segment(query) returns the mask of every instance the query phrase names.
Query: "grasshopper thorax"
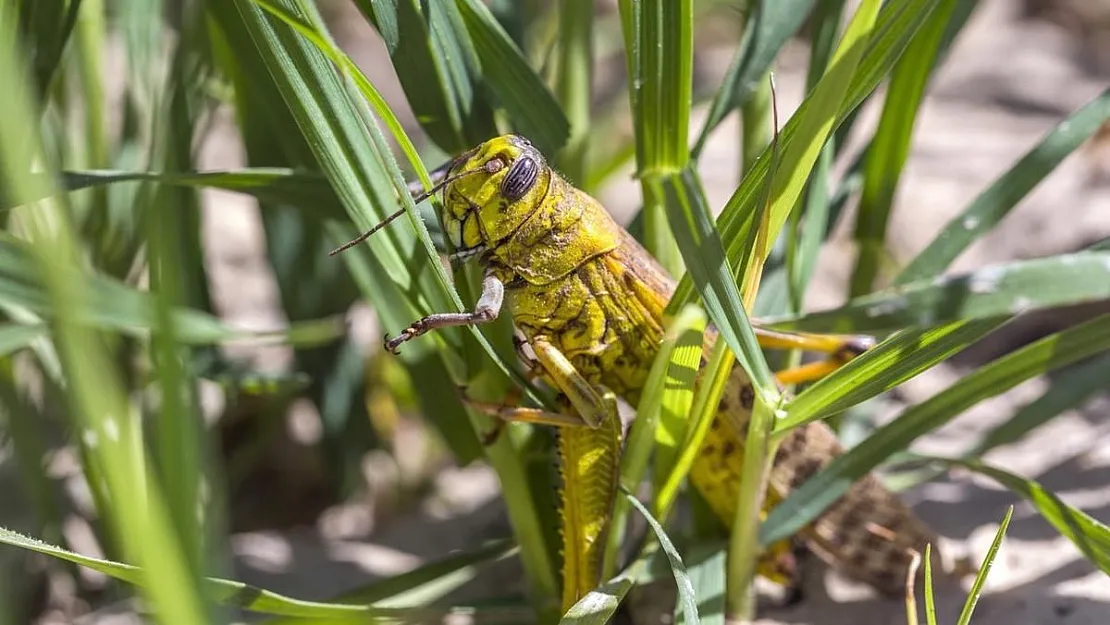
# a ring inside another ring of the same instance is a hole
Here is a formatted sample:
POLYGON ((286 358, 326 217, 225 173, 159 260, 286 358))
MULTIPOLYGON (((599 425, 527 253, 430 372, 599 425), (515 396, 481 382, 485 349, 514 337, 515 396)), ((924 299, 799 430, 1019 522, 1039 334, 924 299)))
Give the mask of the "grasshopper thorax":
POLYGON ((511 134, 494 138, 459 156, 446 174, 455 180, 446 186, 443 193, 442 223, 459 259, 471 258, 495 247, 514 233, 538 208, 548 189, 552 174, 542 154, 523 137, 511 134))

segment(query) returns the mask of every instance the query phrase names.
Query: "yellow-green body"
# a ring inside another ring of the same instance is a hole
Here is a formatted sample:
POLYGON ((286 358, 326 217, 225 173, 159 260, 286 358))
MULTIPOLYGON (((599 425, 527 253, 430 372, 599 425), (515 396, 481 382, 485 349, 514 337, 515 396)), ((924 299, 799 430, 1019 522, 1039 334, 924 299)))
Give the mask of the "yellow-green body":
MULTIPOLYGON (((563 473, 564 610, 600 583, 602 552, 617 484, 621 427, 615 411, 602 399, 612 392, 635 406, 663 337, 663 312, 676 284, 636 241, 618 226, 598 202, 559 177, 525 139, 510 135, 489 141, 454 160, 446 176, 478 172, 455 179, 444 187, 443 223, 459 258, 477 258, 504 287, 505 302, 516 326, 539 355, 539 376, 563 395, 567 412, 578 412, 578 426, 560 427, 560 448, 563 473), (537 161, 535 176, 528 167, 513 168, 523 156, 537 161)), ((887 592, 898 592, 911 558, 904 549, 921 549, 933 537, 898 499, 868 475, 804 532, 808 545, 840 569, 887 592), (888 530, 890 535, 866 529, 868 521, 888 530)), ((734 514, 739 486, 744 435, 734 424, 746 424, 754 395, 743 370, 735 366, 715 420, 689 477, 728 528, 734 514)), ((819 421, 792 432, 779 449, 770 478, 769 500, 780 499, 842 452, 832 431, 819 421)), ((712 330, 706 335, 706 354, 717 337, 712 330)), ((764 563, 761 572, 775 576, 774 563, 764 563)), ((428 330, 422 326, 409 337, 428 330)))

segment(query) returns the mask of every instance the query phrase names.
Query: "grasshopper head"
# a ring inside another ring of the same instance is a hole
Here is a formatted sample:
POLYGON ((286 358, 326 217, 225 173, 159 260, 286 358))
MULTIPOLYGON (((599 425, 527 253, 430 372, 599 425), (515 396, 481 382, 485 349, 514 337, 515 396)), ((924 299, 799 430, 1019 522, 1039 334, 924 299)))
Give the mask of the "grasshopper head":
POLYGON ((456 252, 456 258, 465 259, 478 255, 509 237, 538 208, 550 181, 551 173, 542 154, 522 136, 511 134, 492 139, 459 156, 447 175, 455 180, 445 187, 442 220, 456 252))

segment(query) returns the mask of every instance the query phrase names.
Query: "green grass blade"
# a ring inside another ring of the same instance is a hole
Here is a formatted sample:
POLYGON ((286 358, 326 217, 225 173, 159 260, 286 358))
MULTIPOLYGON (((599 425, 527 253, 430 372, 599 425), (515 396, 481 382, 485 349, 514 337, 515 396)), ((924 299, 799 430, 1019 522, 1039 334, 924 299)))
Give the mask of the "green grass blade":
POLYGON ((776 433, 783 432, 813 420, 824 418, 843 411, 891 389, 969 346, 999 326, 1003 322, 993 319, 956 322, 930 329, 914 329, 897 333, 817 382, 788 402, 787 406, 788 416, 776 422, 776 433))
POLYGON ((672 574, 676 583, 678 592, 678 601, 683 617, 682 622, 688 625, 696 625, 700 622, 697 601, 691 581, 681 557, 662 526, 633 494, 622 487, 621 492, 626 499, 646 520, 667 559, 672 574))
MULTIPOLYGON (((683 310, 668 326, 659 350, 645 381, 635 419, 630 427, 621 461, 621 482, 626 488, 633 489, 643 481, 649 462, 654 454, 655 464, 652 474, 657 480, 655 492, 659 492, 659 481, 669 473, 679 446, 692 398, 706 321, 704 311, 692 305, 683 310)), ((623 498, 618 498, 614 503, 609 539, 602 574, 608 579, 615 567, 616 558, 624 538, 625 521, 629 510, 629 503, 623 498)))
MULTIPOLYGON (((32 242, 30 249, 36 272, 41 278, 55 316, 53 328, 76 432, 86 443, 94 469, 100 472, 115 505, 97 510, 107 518, 125 552, 146 566, 149 578, 159 582, 146 588, 144 593, 158 621, 203 624, 206 614, 199 597, 192 590, 193 577, 179 537, 174 534, 163 493, 156 483, 147 479, 149 466, 137 421, 114 363, 107 357, 106 338, 77 317, 89 291, 78 257, 78 249, 68 208, 53 203, 42 207, 30 207, 17 215, 32 242)), ((55 169, 42 150, 24 57, 16 47, 17 38, 12 21, 0 18, 0 80, 8 91, 0 106, 0 136, 6 137, 0 152, 0 181, 17 204, 36 194, 32 183, 23 179, 26 163, 38 162, 48 171, 55 169), (32 154, 34 159, 18 160, 32 154)))
POLYGON ((1095 393, 1106 390, 1106 372, 1110 370, 1110 353, 1082 362, 1052 378, 1050 388, 1037 399, 1019 409, 1011 418, 987 432, 974 447, 964 455, 968 457, 980 457, 994 448, 1014 442, 1054 417, 1083 403, 1095 393))
MULTIPOLYGON (((718 545, 702 545, 691 550, 687 558, 687 568, 694 594, 699 603, 699 614, 702 625, 725 625, 726 621, 723 599, 726 587, 726 552, 718 545)), ((680 622, 677 604, 673 622, 680 622)))
POLYGON ((1110 90, 1107 90, 1053 128, 1040 142, 986 189, 959 215, 949 222, 937 236, 897 277, 895 285, 904 285, 939 275, 970 245, 998 224, 1011 210, 1070 154, 1087 140, 1110 116, 1110 90))
POLYGON ((832 462, 823 470, 800 487, 772 511, 763 525, 759 542, 766 546, 792 535, 821 513, 846 492, 853 483, 895 453, 903 450, 918 437, 943 425, 965 410, 985 399, 999 394, 1032 377, 1054 370, 1110 348, 1110 315, 1103 315, 1090 321, 1051 335, 993 361, 962 378, 946 390, 918 405, 908 409, 895 420, 877 430, 869 437, 832 462))
POLYGON ((36 98, 45 98, 58 71, 67 44, 75 26, 81 4, 81 0, 66 0, 58 2, 37 2, 33 1, 13 2, 2 10, 8 13, 3 19, 11 19, 20 25, 19 35, 22 46, 29 51, 28 59, 36 89, 34 94, 36 98), (17 17, 14 13, 20 13, 17 17))
POLYGON ((851 279, 850 294, 856 298, 871 291, 885 255, 886 230, 904 165, 908 155, 919 108, 924 96, 926 85, 933 72, 944 34, 958 0, 941 0, 920 28, 893 70, 879 123, 868 149, 864 171, 864 186, 857 211, 855 234, 857 257, 851 279))
POLYGON ((1071 541, 1088 560, 1104 573, 1110 574, 1110 527, 1080 510, 1063 502, 1059 497, 1033 480, 1024 478, 1005 470, 971 459, 940 457, 925 455, 918 458, 953 466, 963 467, 990 478, 1007 488, 1030 503, 1044 519, 1050 523, 1061 535, 1071 541))
POLYGON ((760 86, 783 45, 798 31, 815 5, 815 0, 763 0, 753 4, 753 10, 749 11, 744 34, 736 53, 711 104, 705 121, 692 149, 693 158, 698 159, 708 137, 728 114, 744 105, 760 86))
POLYGON ((927 544, 925 548, 924 559, 924 591, 925 605, 926 625, 937 625, 936 612, 936 606, 934 594, 934 585, 932 571, 932 544, 927 544))
MULTIPOLYGON (((873 35, 867 42, 853 73, 833 125, 832 131, 849 116, 875 88, 904 50, 924 19, 928 16, 938 0, 904 0, 900 2, 887 2, 880 11, 872 29, 873 35)), ((724 207, 717 219, 719 236, 726 246, 726 255, 731 266, 739 266, 744 255, 752 253, 743 246, 750 230, 757 226, 754 220, 762 200, 772 159, 772 150, 765 150, 724 207)), ((805 110, 812 105, 810 95, 781 130, 777 142, 784 155, 790 149, 790 145, 798 136, 810 141, 813 137, 799 134, 800 119, 809 115, 805 110)), ((692 276, 683 276, 668 309, 672 313, 685 304, 694 300, 695 292, 692 276)), ((786 216, 789 206, 780 200, 780 219, 786 216)), ((825 80, 845 80, 836 73, 827 73, 825 80)), ((784 156, 780 161, 780 166, 784 171, 790 168, 788 161, 784 156)), ((794 148, 791 154, 804 155, 809 150, 794 148)), ((831 85, 821 92, 826 95, 839 88, 831 85)), ((815 114, 809 123, 821 125, 815 114)), ((769 234, 777 233, 780 223, 769 234)), ((781 181, 778 188, 787 184, 781 181)), ((773 235, 767 241, 775 240, 773 235)))
MULTIPOLYGON (((62 173, 61 184, 65 191, 75 191, 134 181, 156 182, 168 185, 202 188, 214 188, 246 194, 260 200, 264 209, 274 203, 283 203, 297 208, 310 219, 347 221, 347 213, 326 178, 318 173, 295 168, 258 166, 233 170, 177 173, 135 172, 112 170, 70 170, 62 173)), ((446 250, 438 220, 428 201, 416 205, 421 221, 427 229, 437 251, 442 253, 446 250)), ((10 209, 11 205, 0 196, 0 210, 10 209)), ((30 177, 46 181, 43 175, 33 173, 30 177)))
POLYGON ((622 601, 635 584, 633 580, 626 577, 619 577, 588 593, 573 606, 567 612, 559 621, 559 625, 607 625, 613 618, 622 601))
POLYGON ((458 153, 496 134, 492 104, 486 99, 477 52, 455 2, 426 2, 418 0, 397 0, 392 7, 375 6, 369 14, 388 45, 391 28, 396 30, 396 45, 390 48, 390 54, 397 76, 421 127, 440 148, 450 153, 458 153))
POLYGON ((570 133, 567 143, 556 159, 560 172, 570 181, 581 188, 586 183, 589 170, 586 166, 586 159, 591 141, 591 115, 593 68, 594 0, 565 0, 559 13, 558 58, 555 91, 562 108, 568 118, 570 133))
POLYGON ((929 327, 953 321, 1015 315, 1030 311, 1110 299, 1110 252, 1080 252, 1071 254, 986 267, 965 275, 924 280, 878 292, 852 301, 842 308, 809 314, 794 318, 765 320, 781 328, 823 332, 879 332, 911 326, 929 327))
POLYGON ((367 19, 372 22, 391 56, 397 51, 401 36, 398 12, 398 5, 401 0, 356 0, 355 4, 367 19))
MULTIPOLYGON (((341 594, 329 600, 327 605, 344 604, 366 605, 373 604, 382 608, 395 608, 416 607, 433 603, 476 577, 481 567, 508 557, 517 550, 512 540, 501 540, 492 542, 477 549, 425 564, 410 571, 387 578, 341 594)), ((295 617, 268 620, 265 625, 297 625, 303 622, 295 617)))
POLYGON ((957 625, 968 625, 975 607, 985 585, 986 579, 997 555, 1013 514, 1013 506, 1009 506, 1004 517, 980 568, 974 580, 966 601, 957 620, 957 625))
POLYGON ((797 136, 800 140, 783 142, 777 173, 771 181, 771 200, 768 217, 767 248, 756 251, 757 257, 765 257, 801 194, 819 154, 829 135, 835 127, 839 111, 843 108, 848 90, 850 77, 854 75, 874 30, 881 2, 864 0, 860 5, 844 33, 825 74, 806 99, 807 105, 793 116, 791 121, 797 120, 797 136))
POLYGON ((658 484, 653 504, 656 517, 665 520, 678 494, 679 488, 685 480, 717 415, 717 408, 735 362, 731 352, 723 341, 716 341, 708 358, 708 364, 703 368, 702 381, 697 388, 680 451, 668 474, 656 478, 658 484))
MULTIPOLYGON (((215 602, 259 613, 293 617, 337 620, 343 622, 364 622, 369 618, 403 618, 416 616, 443 615, 451 609, 435 609, 420 611, 409 608, 392 608, 369 605, 329 603, 299 600, 278 594, 255 586, 232 580, 210 577, 205 579, 206 597, 215 602)), ((149 580, 164 579, 129 564, 81 555, 19 534, 0 527, 0 543, 32 551, 77 564, 127 583, 146 588, 153 584, 149 580)), ((165 622, 180 623, 182 614, 176 614, 165 622)))
MULTIPOLYGON (((194 189, 183 187, 157 187, 142 196, 148 203, 142 208, 168 211, 157 219, 145 219, 154 324, 150 345, 154 379, 161 398, 155 422, 149 428, 155 472, 165 493, 168 510, 190 570, 191 593, 199 594, 201 573, 211 568, 207 562, 215 529, 226 527, 218 506, 206 505, 202 483, 215 481, 219 478, 207 472, 204 420, 199 410, 195 382, 187 370, 189 359, 201 355, 185 347, 179 339, 177 307, 183 304, 210 308, 201 239, 200 204, 194 189)), ((155 112, 151 160, 163 170, 193 170, 193 135, 203 108, 202 94, 192 87, 205 81, 210 67, 201 55, 198 37, 204 26, 199 7, 181 11, 180 38, 170 60, 170 69, 163 86, 164 95, 155 112)))
POLYGON ((30 346, 33 341, 48 334, 48 325, 40 323, 26 324, 20 323, 6 323, 0 325, 0 356, 7 356, 30 346))
POLYGON ((695 397, 695 384, 702 354, 706 319, 705 314, 699 307, 686 307, 674 323, 674 331, 678 332, 660 376, 651 378, 658 371, 654 365, 647 381, 654 383, 651 387, 645 382, 645 392, 641 399, 637 419, 641 418, 646 413, 654 418, 650 419, 654 445, 652 445, 654 462, 652 474, 655 478, 655 492, 659 492, 663 478, 673 470, 682 446, 689 415, 695 397))
POLYGON ((692 95, 693 55, 693 0, 647 0, 640 2, 623 0, 619 3, 628 62, 630 101, 635 129, 637 170, 644 202, 642 217, 645 248, 673 275, 681 274, 683 259, 671 233, 663 196, 658 194, 658 184, 662 178, 682 170, 689 161, 688 132, 692 95))
POLYGON ((667 176, 652 182, 658 197, 666 199, 664 204, 680 250, 701 295, 710 318, 716 325, 722 338, 737 357, 740 363, 751 376, 757 391, 757 397, 770 404, 777 402, 777 388, 744 308, 743 301, 726 259, 720 237, 713 226, 703 191, 694 172, 686 168, 681 174, 667 176))
POLYGON ((555 98, 528 64, 526 58, 485 5, 478 0, 457 0, 458 7, 475 46, 487 84, 505 110, 515 129, 526 136, 545 154, 556 154, 567 142, 570 132, 569 122, 555 98))

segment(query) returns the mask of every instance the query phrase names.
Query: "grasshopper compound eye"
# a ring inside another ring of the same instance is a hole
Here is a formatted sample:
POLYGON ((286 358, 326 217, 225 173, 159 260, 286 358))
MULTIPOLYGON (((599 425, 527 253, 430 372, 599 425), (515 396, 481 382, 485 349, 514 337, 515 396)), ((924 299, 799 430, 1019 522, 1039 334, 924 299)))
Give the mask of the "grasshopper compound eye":
POLYGON ((502 196, 510 202, 519 200, 533 187, 537 179, 539 171, 539 165, 534 159, 528 156, 521 156, 512 165, 502 182, 500 190, 502 196))

